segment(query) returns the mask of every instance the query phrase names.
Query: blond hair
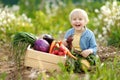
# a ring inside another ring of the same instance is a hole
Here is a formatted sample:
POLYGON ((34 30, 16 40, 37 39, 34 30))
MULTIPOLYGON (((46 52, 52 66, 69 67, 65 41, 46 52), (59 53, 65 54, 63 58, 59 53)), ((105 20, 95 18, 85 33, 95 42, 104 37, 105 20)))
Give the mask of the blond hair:
POLYGON ((82 9, 78 8, 75 8, 77 9, 73 9, 70 13, 69 15, 69 19, 71 22, 71 18, 73 14, 73 13, 78 12, 82 13, 85 18, 87 24, 89 22, 88 15, 86 11, 82 9))

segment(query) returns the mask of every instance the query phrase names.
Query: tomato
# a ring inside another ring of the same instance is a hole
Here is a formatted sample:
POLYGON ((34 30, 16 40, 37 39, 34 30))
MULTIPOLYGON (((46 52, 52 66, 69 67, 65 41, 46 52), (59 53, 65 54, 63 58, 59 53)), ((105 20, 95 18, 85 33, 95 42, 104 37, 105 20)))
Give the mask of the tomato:
POLYGON ((59 50, 54 50, 52 53, 56 55, 58 55, 59 50))
POLYGON ((63 47, 61 46, 60 45, 59 50, 63 52, 64 51, 65 51, 63 47))
POLYGON ((59 57, 60 56, 64 56, 65 54, 66 53, 59 51, 61 52, 58 52, 59 57))

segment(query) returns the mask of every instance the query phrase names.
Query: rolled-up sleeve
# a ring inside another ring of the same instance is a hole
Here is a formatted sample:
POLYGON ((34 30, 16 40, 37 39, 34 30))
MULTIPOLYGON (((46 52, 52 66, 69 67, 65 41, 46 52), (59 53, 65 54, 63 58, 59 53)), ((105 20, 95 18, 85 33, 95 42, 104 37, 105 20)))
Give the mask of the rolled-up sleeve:
POLYGON ((97 49, 97 45, 94 34, 92 34, 90 40, 90 48, 88 49, 92 49, 94 54, 96 55, 97 49))

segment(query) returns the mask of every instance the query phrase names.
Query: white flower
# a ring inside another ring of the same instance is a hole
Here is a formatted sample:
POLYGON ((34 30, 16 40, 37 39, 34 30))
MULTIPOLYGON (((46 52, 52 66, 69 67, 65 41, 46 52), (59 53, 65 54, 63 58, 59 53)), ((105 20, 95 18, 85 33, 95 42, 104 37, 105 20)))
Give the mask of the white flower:
POLYGON ((106 6, 102 6, 101 9, 102 14, 106 16, 108 16, 112 13, 111 12, 110 8, 106 6))
POLYGON ((102 35, 100 34, 99 33, 98 38, 102 38, 102 35))
POLYGON ((94 12, 99 13, 99 10, 97 9, 94 10, 96 11, 94 12))
MULTIPOLYGON (((0 26, 2 26, 3 25, 1 21, 0 22, 0 26)), ((0 29, 1 29, 1 28, 0 27, 0 29)))
POLYGON ((113 1, 113 7, 116 7, 117 5, 117 1, 113 1))
POLYGON ((99 18, 101 20, 103 17, 102 13, 101 15, 100 13, 98 16, 98 20, 99 18))
POLYGON ((109 32, 110 30, 110 25, 107 25, 106 27, 109 32))
POLYGON ((102 68, 104 65, 104 63, 101 63, 100 67, 102 68))
POLYGON ((13 5, 12 8, 13 11, 17 11, 21 8, 17 5, 13 5))
POLYGON ((103 35, 106 35, 107 34, 107 30, 104 30, 103 33, 103 35))
POLYGON ((109 19, 108 18, 104 18, 103 20, 104 22, 108 22, 109 19))
POLYGON ((101 29, 104 31, 106 31, 106 28, 104 27, 101 29))
POLYGON ((7 24, 7 21, 5 20, 4 19, 3 24, 7 24))

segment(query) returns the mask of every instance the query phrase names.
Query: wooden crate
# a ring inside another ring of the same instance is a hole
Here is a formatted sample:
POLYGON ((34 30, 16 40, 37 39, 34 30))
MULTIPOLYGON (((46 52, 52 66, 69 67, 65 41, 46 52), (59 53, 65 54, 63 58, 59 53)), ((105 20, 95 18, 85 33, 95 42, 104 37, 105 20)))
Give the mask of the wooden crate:
POLYGON ((51 70, 49 71, 54 70, 60 71, 60 67, 58 65, 59 61, 60 62, 64 64, 66 60, 66 56, 59 56, 52 54, 39 51, 33 50, 31 47, 30 49, 30 45, 27 49, 25 57, 25 60, 24 65, 30 67, 36 68, 42 70, 51 70))

